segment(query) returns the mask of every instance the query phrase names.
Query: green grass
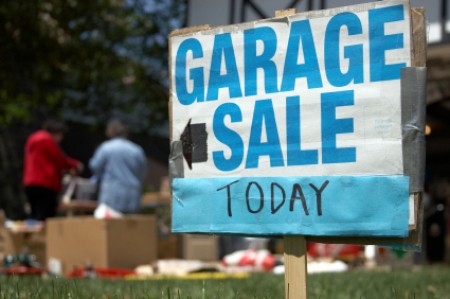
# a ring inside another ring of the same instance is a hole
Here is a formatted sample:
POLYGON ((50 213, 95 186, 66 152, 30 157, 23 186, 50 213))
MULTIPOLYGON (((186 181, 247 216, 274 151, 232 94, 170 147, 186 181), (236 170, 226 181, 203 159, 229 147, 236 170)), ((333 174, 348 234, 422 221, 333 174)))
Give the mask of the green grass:
MULTIPOLYGON (((85 298, 124 299, 138 298, 149 299, 229 299, 233 298, 254 299, 284 298, 284 277, 271 274, 255 274, 247 279, 206 280, 166 280, 132 281, 92 279, 78 279, 18 277, 0 277, 0 299, 23 298, 68 298, 81 299, 85 298)), ((450 298, 450 267, 427 267, 414 270, 397 270, 388 272, 376 271, 369 272, 356 270, 340 274, 315 274, 308 277, 309 298, 334 299, 384 299, 398 298, 411 299, 443 299, 450 298)))

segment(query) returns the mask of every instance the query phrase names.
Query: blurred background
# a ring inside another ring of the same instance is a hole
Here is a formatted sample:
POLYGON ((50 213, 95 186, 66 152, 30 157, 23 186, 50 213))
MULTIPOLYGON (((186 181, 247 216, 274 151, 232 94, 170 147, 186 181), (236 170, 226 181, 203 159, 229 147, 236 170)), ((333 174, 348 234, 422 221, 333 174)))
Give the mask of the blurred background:
MULTIPOLYGON (((168 99, 169 95, 167 58, 168 52, 167 36, 173 29, 203 24, 222 25, 272 17, 275 10, 293 7, 300 11, 315 10, 367 2, 354 0, 278 0, 99 0, 95 1, 53 0, 15 1, 7 0, 0 3, 0 207, 9 219, 21 219, 25 217, 25 197, 21 186, 24 143, 29 134, 39 128, 46 118, 57 118, 66 122, 70 129, 61 146, 67 154, 87 164, 95 149, 105 139, 104 131, 107 120, 113 117, 121 117, 131 125, 132 139, 145 149, 150 170, 146 183, 146 191, 159 191, 162 179, 168 175, 167 163, 169 149, 168 99)), ((448 208, 450 195, 450 0, 425 1, 411 0, 412 7, 425 6, 428 25, 428 56, 427 143, 427 169, 425 187, 425 207, 424 248, 428 248, 426 259, 431 262, 449 260, 450 239, 448 235, 450 225, 448 208)), ((91 176, 87 167, 81 176, 91 176)))
MULTIPOLYGON (((58 118, 69 124, 69 131, 61 145, 68 155, 80 160, 86 165, 96 148, 105 138, 104 130, 108 119, 119 116, 131 126, 132 140, 142 145, 146 152, 152 170, 147 181, 147 188, 159 188, 159 179, 167 174, 167 159, 169 150, 168 131, 168 83, 167 60, 168 50, 167 37, 171 30, 184 26, 186 17, 186 2, 181 0, 135 0, 67 1, 58 0, 8 1, 0 3, 0 206, 8 217, 14 219, 23 217, 24 196, 21 187, 22 166, 24 144, 28 135, 40 127, 46 118, 58 118)), ((86 166, 82 176, 90 176, 89 170, 86 166)))

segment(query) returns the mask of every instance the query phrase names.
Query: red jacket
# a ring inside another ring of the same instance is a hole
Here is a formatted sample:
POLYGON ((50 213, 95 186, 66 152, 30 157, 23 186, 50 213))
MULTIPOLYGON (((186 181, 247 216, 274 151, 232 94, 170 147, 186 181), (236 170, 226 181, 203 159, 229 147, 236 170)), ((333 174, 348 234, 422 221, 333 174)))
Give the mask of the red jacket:
POLYGON ((27 140, 25 148, 25 153, 23 179, 23 186, 36 186, 45 187, 53 190, 59 193, 61 186, 62 171, 77 167, 80 162, 65 155, 49 133, 43 130, 40 130, 30 135, 27 140))

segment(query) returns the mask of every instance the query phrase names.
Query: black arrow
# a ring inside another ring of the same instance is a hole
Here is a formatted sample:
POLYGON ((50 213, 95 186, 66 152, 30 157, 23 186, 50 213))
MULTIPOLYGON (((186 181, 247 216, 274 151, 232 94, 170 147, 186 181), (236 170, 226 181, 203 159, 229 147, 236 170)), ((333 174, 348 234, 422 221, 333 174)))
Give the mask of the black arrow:
POLYGON ((207 138, 206 125, 205 123, 191 124, 191 120, 190 118, 183 132, 180 137, 182 143, 183 155, 187 162, 189 169, 192 169, 192 163, 206 162, 208 158, 207 151, 207 138))

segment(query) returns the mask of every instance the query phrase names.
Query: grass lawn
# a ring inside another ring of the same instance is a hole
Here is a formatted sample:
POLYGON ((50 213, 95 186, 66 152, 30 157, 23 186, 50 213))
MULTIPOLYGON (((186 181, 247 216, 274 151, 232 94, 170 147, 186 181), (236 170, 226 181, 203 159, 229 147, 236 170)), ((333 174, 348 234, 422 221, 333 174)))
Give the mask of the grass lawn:
MULTIPOLYGON (((0 299, 23 298, 82 298, 117 298, 180 299, 197 299, 212 298, 223 299, 240 298, 244 299, 263 298, 284 298, 284 277, 267 273, 251 275, 248 279, 196 280, 178 280, 174 279, 160 280, 134 281, 91 279, 79 279, 16 277, 0 277, 0 299)), ((308 279, 309 298, 356 299, 410 298, 437 299, 450 299, 450 267, 426 267, 417 269, 397 270, 388 272, 378 271, 369 272, 356 270, 339 274, 318 274, 310 275, 308 279)))

